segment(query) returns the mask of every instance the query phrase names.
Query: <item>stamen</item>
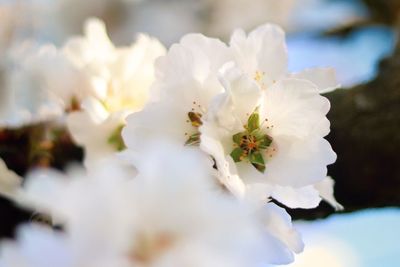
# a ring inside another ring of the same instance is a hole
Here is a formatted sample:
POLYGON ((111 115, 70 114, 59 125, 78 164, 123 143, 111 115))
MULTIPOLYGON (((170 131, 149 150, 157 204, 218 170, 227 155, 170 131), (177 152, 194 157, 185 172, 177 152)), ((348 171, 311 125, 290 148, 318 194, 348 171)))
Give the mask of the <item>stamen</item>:
MULTIPOLYGON (((192 108, 192 111, 188 112, 188 118, 187 122, 191 122, 191 125, 196 129, 195 133, 191 134, 188 138, 185 143, 185 145, 199 145, 200 143, 200 133, 198 130, 198 129, 202 124, 201 117, 202 119, 202 114, 198 112, 194 112, 194 108, 192 108)), ((185 136, 188 136, 188 133, 185 133, 185 136)))

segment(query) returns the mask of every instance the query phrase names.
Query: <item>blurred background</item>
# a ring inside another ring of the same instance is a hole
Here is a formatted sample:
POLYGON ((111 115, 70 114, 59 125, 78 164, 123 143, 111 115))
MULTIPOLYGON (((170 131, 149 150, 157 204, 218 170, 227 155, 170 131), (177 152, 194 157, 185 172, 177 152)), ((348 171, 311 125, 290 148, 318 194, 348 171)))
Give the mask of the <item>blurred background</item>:
MULTIPOLYGON (((336 181, 335 190, 336 199, 345 207, 344 212, 332 215, 335 211, 324 202, 315 210, 289 210, 305 238, 306 250, 293 266, 361 266, 399 267, 400 238, 400 47, 397 43, 400 26, 400 0, 84 0, 0 0, 0 78, 5 64, 5 54, 17 44, 30 40, 40 44, 53 43, 60 46, 72 35, 81 34, 83 22, 94 15, 105 21, 114 44, 123 45, 130 44, 138 32, 145 32, 160 39, 167 46, 178 41, 184 33, 198 32, 227 41, 232 31, 238 27, 250 30, 263 23, 271 22, 279 24, 287 33, 290 71, 297 71, 308 67, 325 66, 335 67, 342 89, 326 94, 332 105, 330 116, 332 131, 328 138, 338 155, 337 163, 329 167, 329 174, 336 181)), ((27 128, 14 130, 0 129, 0 157, 5 160, 9 168, 22 175, 35 164, 28 159, 29 135, 32 129, 27 128)), ((0 199, 0 237, 12 236, 16 225, 31 218, 32 212, 20 210, 4 199, 0 199)), ((53 145, 51 166, 62 169, 68 162, 81 160, 82 150, 73 146, 67 135, 53 145)))

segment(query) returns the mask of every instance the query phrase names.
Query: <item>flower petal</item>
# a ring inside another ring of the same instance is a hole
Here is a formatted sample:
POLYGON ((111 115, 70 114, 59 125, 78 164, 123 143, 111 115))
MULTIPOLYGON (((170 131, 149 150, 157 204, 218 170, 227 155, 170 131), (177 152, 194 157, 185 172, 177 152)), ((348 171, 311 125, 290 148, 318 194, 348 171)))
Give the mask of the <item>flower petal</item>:
POLYGON ((286 206, 293 209, 298 208, 309 209, 314 208, 318 206, 321 200, 319 193, 313 186, 309 186, 298 188, 289 187, 281 186, 275 186, 270 196, 286 206))
POLYGON ((337 202, 334 196, 334 180, 330 177, 329 176, 324 179, 313 186, 319 191, 319 195, 333 207, 334 207, 337 211, 345 209, 344 208, 341 204, 337 202))
POLYGON ((336 77, 336 73, 334 69, 332 68, 310 68, 312 69, 307 69, 297 73, 290 74, 289 77, 311 81, 313 83, 319 88, 319 92, 322 94, 327 93, 333 91, 341 86, 338 82, 336 77))
POLYGON ((275 25, 267 24, 257 28, 251 32, 247 37, 243 30, 236 30, 231 37, 230 45, 234 53, 235 61, 241 69, 242 69, 253 78, 257 71, 264 73, 263 81, 267 87, 276 80, 286 74, 287 68, 287 50, 285 42, 285 35, 282 29, 275 25))

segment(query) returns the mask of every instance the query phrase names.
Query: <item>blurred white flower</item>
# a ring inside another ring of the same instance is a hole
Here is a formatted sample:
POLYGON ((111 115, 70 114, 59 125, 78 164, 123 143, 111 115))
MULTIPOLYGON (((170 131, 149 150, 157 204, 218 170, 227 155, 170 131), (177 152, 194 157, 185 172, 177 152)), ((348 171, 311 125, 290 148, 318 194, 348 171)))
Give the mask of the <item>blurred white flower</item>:
POLYGON ((0 161, 0 195, 13 199, 17 193, 17 191, 20 187, 22 183, 22 178, 19 176, 14 172, 8 169, 5 163, 1 158, 0 161))
MULTIPOLYGON (((302 250, 302 241, 293 228, 286 212, 272 204, 263 208, 263 212, 255 212, 253 208, 218 190, 212 175, 212 161, 199 150, 159 141, 154 143, 145 154, 130 154, 131 159, 136 165, 139 174, 135 177, 132 170, 123 168, 119 165, 109 164, 90 171, 88 176, 76 172, 71 174, 69 178, 59 174, 48 172, 41 172, 34 174, 29 178, 23 196, 27 204, 48 213, 64 225, 65 233, 64 241, 73 254, 72 262, 78 262, 83 265, 72 264, 67 266, 95 266, 100 262, 130 262, 131 266, 257 266, 265 264, 280 264, 290 262, 293 258, 292 251, 298 252, 302 250)), ((23 238, 10 254, 26 256, 23 238)), ((37 252, 36 257, 45 257, 37 252)), ((2 260, 11 258, 3 255, 2 260)))
POLYGON ((57 118, 64 114, 65 109, 69 107, 74 96, 79 96, 84 93, 86 87, 83 77, 77 71, 54 46, 50 45, 40 46, 28 41, 14 46, 7 52, 7 60, 3 69, 0 70, 1 78, 0 77, 1 86, 0 93, 1 97, 0 116, 0 127, 20 127, 24 125, 50 120, 57 118))
POLYGON ((121 130, 124 123, 125 112, 120 112, 109 114, 101 103, 91 97, 81 103, 82 111, 73 112, 67 115, 67 123, 68 129, 72 136, 75 143, 83 146, 85 154, 84 157, 84 165, 88 168, 94 168, 116 152, 124 148, 124 145, 121 136, 121 130))
POLYGON ((165 48, 156 40, 145 35, 139 35, 137 40, 129 47, 115 47, 108 38, 104 23, 96 18, 86 21, 85 28, 85 36, 73 38, 67 42, 63 49, 65 55, 87 78, 92 90, 91 94, 85 97, 81 105, 82 110, 69 114, 67 121, 68 127, 75 141, 85 148, 85 162, 87 166, 95 163, 99 159, 123 148, 123 144, 120 135, 121 128, 124 124, 124 120, 127 114, 141 110, 149 98, 149 88, 154 79, 154 60, 165 53, 165 48), (82 125, 86 126, 83 130, 82 125))
POLYGON ((93 88, 93 95, 100 101, 101 101, 109 112, 114 112, 123 110, 136 111, 140 110, 146 102, 148 97, 148 90, 154 79, 154 71, 153 66, 154 60, 165 53, 165 49, 160 42, 155 39, 142 34, 138 36, 137 40, 129 47, 115 47, 109 39, 107 35, 105 26, 103 22, 97 19, 89 19, 85 25, 85 36, 72 38, 64 45, 63 52, 72 63, 85 74, 93 88))

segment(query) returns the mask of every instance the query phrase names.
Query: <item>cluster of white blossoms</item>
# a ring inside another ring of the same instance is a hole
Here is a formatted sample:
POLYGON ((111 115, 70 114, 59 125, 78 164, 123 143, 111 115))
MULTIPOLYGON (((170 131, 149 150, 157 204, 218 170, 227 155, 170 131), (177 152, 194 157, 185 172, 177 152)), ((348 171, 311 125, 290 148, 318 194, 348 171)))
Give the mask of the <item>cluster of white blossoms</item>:
POLYGON ((284 32, 278 26, 267 24, 247 34, 240 29, 234 32, 228 45, 218 40, 198 34, 188 34, 167 51, 156 39, 141 34, 130 47, 115 47, 108 38, 104 23, 94 18, 86 23, 84 36, 72 37, 63 47, 29 45, 17 51, 2 79, 0 126, 11 128, 38 123, 56 122, 68 128, 75 143, 85 148, 84 168, 71 168, 65 173, 45 169, 31 173, 20 189, 21 180, 0 162, 0 187, 7 186, 3 191, 19 204, 48 215, 56 229, 36 224, 25 225, 20 229, 16 241, 3 242, 0 248, 0 267, 111 267, 148 266, 159 267, 194 266, 221 267, 264 266, 289 263, 304 249, 301 237, 292 225, 290 216, 276 201, 289 208, 314 208, 324 199, 337 209, 342 209, 333 196, 333 180, 327 176, 327 166, 335 161, 336 155, 324 137, 330 132, 330 125, 326 115, 330 107, 329 101, 320 94, 338 88, 332 69, 312 69, 297 73, 288 73, 284 32))
POLYGON ((166 56, 160 58, 156 63, 156 80, 151 90, 157 95, 157 101, 149 104, 140 112, 130 115, 127 119, 128 123, 123 132, 124 139, 129 151, 145 151, 149 143, 163 137, 176 141, 186 146, 197 146, 214 160, 218 181, 236 196, 266 202, 272 197, 291 208, 309 208, 316 207, 325 193, 317 190, 323 188, 317 185, 326 178, 327 166, 335 161, 336 155, 329 144, 324 138, 329 132, 330 125, 326 115, 330 107, 329 101, 319 94, 337 88, 334 73, 331 69, 312 69, 292 74, 287 72, 287 55, 284 32, 278 27, 273 25, 264 25, 251 32, 248 36, 240 29, 233 33, 229 46, 218 40, 198 34, 190 34, 183 37, 179 44, 173 44, 166 56))

